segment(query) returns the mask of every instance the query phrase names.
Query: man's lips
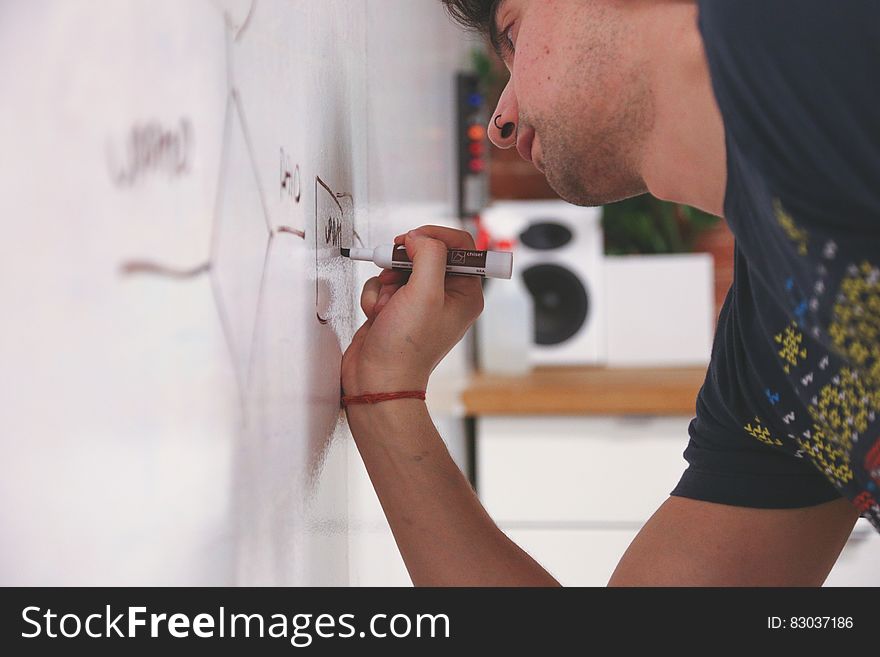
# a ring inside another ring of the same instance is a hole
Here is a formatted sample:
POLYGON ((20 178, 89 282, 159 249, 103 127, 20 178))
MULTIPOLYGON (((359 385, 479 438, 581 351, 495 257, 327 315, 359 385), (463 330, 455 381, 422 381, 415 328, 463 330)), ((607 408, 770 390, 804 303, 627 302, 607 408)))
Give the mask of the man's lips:
POLYGON ((531 154, 533 141, 535 136, 535 132, 533 128, 527 126, 519 132, 517 137, 516 146, 517 150, 523 159, 529 162, 532 162, 532 158, 531 154))

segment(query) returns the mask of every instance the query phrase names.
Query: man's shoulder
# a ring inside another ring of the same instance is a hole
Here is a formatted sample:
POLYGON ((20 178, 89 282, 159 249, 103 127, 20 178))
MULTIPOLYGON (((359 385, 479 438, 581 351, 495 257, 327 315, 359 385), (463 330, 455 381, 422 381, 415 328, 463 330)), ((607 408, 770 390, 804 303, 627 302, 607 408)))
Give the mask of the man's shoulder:
POLYGON ((798 202, 826 218, 839 214, 875 220, 880 210, 880 129, 875 110, 880 104, 880 86, 874 83, 880 50, 880 2, 809 0, 701 0, 699 21, 717 102, 730 140, 738 146, 738 156, 748 159, 747 166, 760 173, 773 193, 790 202, 798 202))

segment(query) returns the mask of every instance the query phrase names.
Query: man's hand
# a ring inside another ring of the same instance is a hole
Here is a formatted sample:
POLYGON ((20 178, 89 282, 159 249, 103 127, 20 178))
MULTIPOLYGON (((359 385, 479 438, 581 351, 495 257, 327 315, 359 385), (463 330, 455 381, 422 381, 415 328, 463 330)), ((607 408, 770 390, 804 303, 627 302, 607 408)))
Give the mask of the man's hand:
POLYGON ((481 280, 475 277, 447 276, 445 270, 448 248, 475 250, 473 238, 465 231, 435 226, 423 226, 395 239, 395 244, 404 244, 413 263, 412 273, 385 269, 379 276, 367 280, 362 293, 360 306, 368 319, 356 333, 342 360, 342 385, 347 395, 408 390, 424 390, 430 374, 436 365, 461 338, 482 310, 483 304, 481 280))
MULTIPOLYGON (((453 460, 435 427, 424 401, 404 399, 346 407, 350 430, 415 586, 547 586, 559 583, 496 526, 481 505, 472 487, 453 460)), ((474 242, 467 232, 427 225, 397 238, 395 244, 404 244, 413 262, 412 274, 387 270, 366 283, 360 303, 367 317, 342 359, 342 383, 347 395, 425 389, 431 370, 460 339, 483 308, 482 289, 480 278, 445 275, 447 249, 475 249, 474 242)))

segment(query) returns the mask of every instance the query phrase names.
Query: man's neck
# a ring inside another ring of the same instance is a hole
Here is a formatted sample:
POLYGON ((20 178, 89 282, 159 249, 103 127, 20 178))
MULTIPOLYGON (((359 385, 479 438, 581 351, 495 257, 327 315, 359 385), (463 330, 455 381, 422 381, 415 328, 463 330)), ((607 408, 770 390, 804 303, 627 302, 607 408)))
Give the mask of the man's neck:
POLYGON ((715 100, 700 33, 697 27, 697 10, 696 3, 659 3, 656 16, 648 16, 644 24, 649 51, 658 55, 649 60, 655 115, 644 153, 641 171, 649 191, 658 198, 693 206, 722 217, 727 176, 726 165, 726 150, 723 122, 715 100))

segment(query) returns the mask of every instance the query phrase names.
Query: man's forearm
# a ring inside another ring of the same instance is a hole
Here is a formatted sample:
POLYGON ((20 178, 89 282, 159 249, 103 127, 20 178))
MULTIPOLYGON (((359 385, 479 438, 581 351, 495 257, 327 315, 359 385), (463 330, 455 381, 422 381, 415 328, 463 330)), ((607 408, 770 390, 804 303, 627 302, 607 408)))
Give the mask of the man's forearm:
POLYGON ((425 403, 419 400, 396 400, 374 404, 351 406, 348 410, 349 423, 358 448, 388 520, 413 583, 418 586, 545 586, 558 584, 545 570, 500 531, 483 508, 471 487, 450 456, 429 415, 425 403))

